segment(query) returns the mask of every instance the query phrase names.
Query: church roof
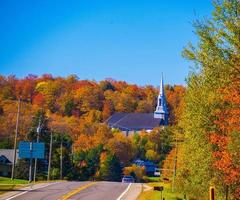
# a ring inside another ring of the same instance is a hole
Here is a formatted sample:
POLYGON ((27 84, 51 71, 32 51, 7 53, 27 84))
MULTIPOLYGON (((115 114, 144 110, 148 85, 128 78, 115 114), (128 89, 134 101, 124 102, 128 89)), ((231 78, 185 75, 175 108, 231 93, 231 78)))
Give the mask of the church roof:
MULTIPOLYGON (((1 159, 5 157, 10 163, 13 163, 13 159, 14 149, 0 149, 0 155, 1 159)), ((18 150, 16 153, 16 161, 18 158, 18 150)))
POLYGON ((152 113, 115 113, 107 120, 107 124, 111 127, 113 128, 117 128, 123 131, 137 131, 145 129, 146 130, 152 130, 153 128, 163 124, 162 119, 156 118, 154 118, 154 114, 152 113))

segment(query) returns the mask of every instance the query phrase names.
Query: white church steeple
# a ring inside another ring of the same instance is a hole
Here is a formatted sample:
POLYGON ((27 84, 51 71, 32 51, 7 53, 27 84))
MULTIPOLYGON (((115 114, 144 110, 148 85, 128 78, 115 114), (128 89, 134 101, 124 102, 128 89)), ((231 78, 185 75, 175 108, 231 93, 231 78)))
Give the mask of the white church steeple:
POLYGON ((161 121, 161 125, 168 125, 168 115, 167 104, 164 91, 164 87, 163 76, 162 74, 160 85, 160 89, 158 97, 157 105, 156 109, 154 113, 154 118, 158 118, 162 119, 161 121))

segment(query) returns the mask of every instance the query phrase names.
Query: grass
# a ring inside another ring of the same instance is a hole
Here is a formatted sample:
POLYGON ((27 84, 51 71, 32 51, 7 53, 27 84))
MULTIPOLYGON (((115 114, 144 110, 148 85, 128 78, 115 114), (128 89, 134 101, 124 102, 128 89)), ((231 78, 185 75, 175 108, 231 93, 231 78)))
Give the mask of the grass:
POLYGON ((16 190, 20 188, 26 184, 29 182, 26 180, 16 179, 12 180, 9 178, 4 177, 0 177, 0 194, 4 193, 5 192, 16 190))
MULTIPOLYGON (((171 184, 169 183, 158 182, 154 182, 152 183, 148 183, 147 185, 152 187, 157 186, 163 186, 164 188, 163 192, 162 193, 162 197, 166 198, 164 199, 167 200, 183 200, 183 194, 178 193, 176 192, 172 192, 171 189, 171 184)), ((146 191, 141 193, 141 194, 138 198, 138 200, 160 200, 161 198, 161 192, 159 191, 155 191, 152 189, 153 190, 146 191)))
POLYGON ((159 182, 160 178, 161 177, 153 177, 147 176, 145 177, 144 177, 147 182, 159 182))
POLYGON ((26 184, 29 182, 26 180, 16 179, 12 180, 9 178, 4 177, 0 177, 0 184, 26 184))

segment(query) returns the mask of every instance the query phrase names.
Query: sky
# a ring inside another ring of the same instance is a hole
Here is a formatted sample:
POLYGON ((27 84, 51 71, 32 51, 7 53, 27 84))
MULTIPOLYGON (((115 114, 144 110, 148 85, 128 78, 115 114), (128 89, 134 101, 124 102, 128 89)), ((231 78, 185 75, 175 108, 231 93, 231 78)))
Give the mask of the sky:
POLYGON ((172 84, 185 84, 185 79, 189 72, 190 63, 181 57, 181 52, 188 42, 197 42, 192 25, 193 20, 205 17, 210 17, 213 7, 210 0, 87 0, 20 0, 0 0, 0 74, 5 76, 13 74, 22 79, 29 74, 41 75, 49 72, 54 76, 67 76, 75 73, 79 78, 99 81, 107 78, 111 78, 141 85, 159 85, 162 72, 166 83, 172 84))

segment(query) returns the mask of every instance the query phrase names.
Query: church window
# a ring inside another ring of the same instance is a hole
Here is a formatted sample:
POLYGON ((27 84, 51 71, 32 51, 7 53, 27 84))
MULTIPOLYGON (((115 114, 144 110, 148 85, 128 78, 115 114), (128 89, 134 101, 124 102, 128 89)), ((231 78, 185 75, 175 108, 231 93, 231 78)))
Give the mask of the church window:
POLYGON ((159 98, 159 106, 161 106, 161 98, 159 98))

